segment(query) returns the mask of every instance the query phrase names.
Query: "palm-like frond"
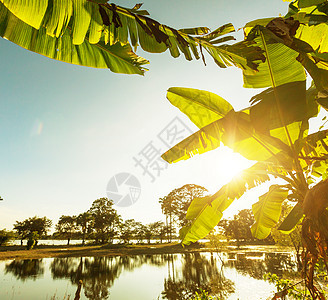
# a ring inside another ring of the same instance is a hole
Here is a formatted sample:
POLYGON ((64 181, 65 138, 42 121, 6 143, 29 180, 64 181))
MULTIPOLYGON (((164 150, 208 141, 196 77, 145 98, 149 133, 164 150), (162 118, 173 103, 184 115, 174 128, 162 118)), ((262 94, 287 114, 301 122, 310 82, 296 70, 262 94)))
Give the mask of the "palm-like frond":
POLYGON ((136 74, 143 74, 145 70, 142 65, 149 63, 148 61, 136 55, 132 50, 129 44, 122 45, 121 43, 117 43, 110 45, 101 41, 96 44, 90 43, 89 39, 85 38, 82 44, 77 45, 73 43, 69 30, 67 30, 58 37, 48 35, 46 27, 42 27, 38 30, 24 22, 13 14, 0 2, 0 36, 5 38, 28 50, 41 54, 50 58, 69 63, 91 67, 100 68, 108 68, 112 71, 117 73, 136 74))
POLYGON ((263 239, 267 237, 270 233, 272 228, 277 224, 281 211, 281 204, 286 198, 288 194, 288 190, 278 185, 272 185, 267 193, 259 197, 259 201, 252 205, 252 209, 254 214, 255 222, 252 226, 251 229, 253 236, 259 239, 263 239))
MULTIPOLYGON (((211 32, 205 27, 190 28, 178 30, 162 24, 150 18, 147 11, 140 10, 141 5, 137 5, 131 9, 126 8, 100 0, 35 0, 31 1, 21 0, 2 0, 2 11, 6 10, 17 18, 10 18, 1 23, 4 32, 10 30, 16 26, 16 19, 25 23, 28 27, 21 26, 21 30, 37 32, 39 31, 55 39, 59 44, 63 37, 70 38, 71 45, 81 45, 87 42, 93 50, 94 45, 104 48, 120 44, 127 50, 129 44, 136 48, 139 44, 143 50, 154 53, 161 53, 168 49, 173 57, 178 57, 182 52, 187 60, 191 60, 193 55, 196 59, 203 58, 202 48, 206 50, 220 67, 225 67, 233 64, 246 69, 257 69, 257 61, 264 59, 261 49, 246 41, 232 45, 216 45, 234 38, 221 36, 235 30, 232 24, 227 24, 211 32)), ((78 55, 86 57, 81 59, 81 64, 87 60, 96 60, 93 56, 93 51, 79 51, 78 55)), ((61 56, 49 54, 44 50, 41 54, 60 60, 61 56)), ((107 67, 102 64, 84 63, 84 65, 96 67, 107 67)), ((1 35, 17 44, 17 40, 8 34, 1 35)), ((62 52, 70 52, 71 48, 64 43, 62 52)), ((20 35, 25 35, 27 40, 31 38, 24 32, 20 35)), ((33 47, 24 46, 28 49, 34 51, 33 47)), ((144 64, 146 60, 134 59, 140 61, 144 64)), ((144 72, 139 68, 138 75, 144 72)), ((70 61, 66 57, 65 61, 70 61)))

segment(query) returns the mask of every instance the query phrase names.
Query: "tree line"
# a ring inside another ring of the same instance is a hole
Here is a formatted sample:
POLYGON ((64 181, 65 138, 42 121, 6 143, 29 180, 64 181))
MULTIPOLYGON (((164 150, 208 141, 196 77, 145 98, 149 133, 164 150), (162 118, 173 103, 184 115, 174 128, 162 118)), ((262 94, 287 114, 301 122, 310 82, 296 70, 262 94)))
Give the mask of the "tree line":
MULTIPOLYGON (((161 221, 157 221, 152 223, 146 224, 130 219, 123 221, 121 217, 113 206, 113 201, 107 198, 101 198, 94 201, 89 210, 78 215, 62 215, 55 226, 55 231, 51 237, 55 239, 67 239, 67 245, 70 244, 71 239, 81 239, 83 246, 87 240, 94 240, 96 244, 112 242, 115 238, 119 239, 128 244, 133 238, 139 241, 146 240, 150 243, 150 239, 158 239, 162 242, 166 238, 168 230, 166 225, 161 221)), ((37 243, 40 238, 48 238, 47 234, 53 225, 53 221, 45 217, 39 217, 35 216, 21 221, 16 221, 14 225, 14 231, 0 230, 0 245, 5 244, 9 239, 17 238, 21 240, 21 245, 23 245, 23 241, 27 239, 27 244, 28 248, 33 248, 37 243)))
POLYGON ((173 238, 177 238, 177 229, 187 224, 186 213, 191 201, 196 197, 201 197, 207 192, 206 188, 193 184, 187 184, 172 191, 166 196, 159 199, 162 211, 166 219, 165 223, 161 221, 156 221, 148 224, 144 224, 133 219, 128 219, 124 221, 115 208, 112 200, 106 198, 102 198, 95 200, 87 211, 76 215, 62 215, 56 224, 46 217, 40 217, 36 216, 20 221, 16 221, 13 225, 14 231, 0 230, 0 245, 4 244, 8 241, 15 238, 20 239, 22 246, 24 239, 28 241, 28 247, 31 248, 36 245, 39 239, 44 238, 49 238, 48 233, 54 224, 55 230, 51 237, 55 239, 67 239, 67 244, 70 244, 71 239, 81 239, 84 246, 86 240, 94 240, 96 244, 111 242, 115 239, 119 239, 125 243, 130 243, 131 239, 140 242, 146 239, 149 244, 151 239, 157 239, 161 242, 164 240, 172 241, 173 238))
MULTIPOLYGON (((164 239, 170 242, 177 237, 178 230, 183 227, 191 224, 191 220, 188 219, 187 212, 191 202, 196 198, 201 199, 208 196, 208 190, 201 186, 193 184, 187 184, 179 188, 174 189, 167 195, 159 199, 159 203, 162 211, 165 217, 165 222, 157 221, 148 224, 144 224, 133 219, 128 219, 124 221, 115 208, 112 200, 106 198, 102 198, 95 200, 87 211, 76 215, 62 215, 55 226, 55 231, 50 238, 57 239, 66 239, 69 246, 71 239, 82 239, 82 245, 85 245, 86 240, 92 240, 98 244, 112 243, 114 239, 119 239, 125 243, 129 243, 133 240, 140 242, 147 240, 148 244, 153 239, 157 239, 162 243, 164 239)), ((21 246, 26 239, 28 248, 33 248, 38 242, 39 238, 48 238, 48 233, 53 225, 52 221, 46 217, 39 217, 35 216, 21 221, 16 221, 14 225, 14 231, 0 230, 0 245, 4 244, 8 241, 15 238, 21 239, 21 246)), ((232 219, 224 219, 219 222, 215 233, 211 232, 211 237, 217 234, 216 238, 223 238, 228 241, 233 240, 238 243, 252 243, 256 240, 252 234, 250 228, 255 221, 252 213, 250 209, 244 209, 235 214, 232 219)), ((290 245, 290 241, 285 240, 277 232, 264 241, 268 243, 281 243, 285 245, 290 245)), ((290 211, 291 207, 285 206, 285 212, 290 211)))

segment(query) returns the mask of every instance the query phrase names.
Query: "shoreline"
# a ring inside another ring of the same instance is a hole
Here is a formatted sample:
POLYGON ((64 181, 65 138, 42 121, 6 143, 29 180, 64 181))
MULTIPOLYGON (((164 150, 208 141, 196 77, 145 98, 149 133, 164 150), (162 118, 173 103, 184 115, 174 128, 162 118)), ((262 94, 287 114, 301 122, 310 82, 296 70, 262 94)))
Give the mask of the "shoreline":
POLYGON ((21 259, 36 259, 41 258, 64 257, 74 257, 97 256, 120 256, 144 254, 188 253, 192 251, 199 251, 199 247, 183 247, 179 244, 175 243, 162 243, 164 244, 136 245, 84 245, 86 246, 78 245, 41 245, 31 250, 27 250, 25 246, 4 246, 0 247, 0 260, 21 259))
POLYGON ((100 256, 117 256, 140 255, 168 254, 181 253, 206 252, 239 252, 243 251, 248 252, 256 251, 256 252, 270 248, 274 249, 276 251, 290 252, 293 248, 265 245, 245 245, 241 247, 223 245, 218 249, 207 247, 203 245, 197 245, 182 247, 181 244, 175 243, 165 243, 161 244, 131 245, 83 245, 41 245, 34 249, 27 251, 25 246, 4 246, 0 247, 0 260, 27 259, 53 258, 56 257, 84 257, 91 256, 95 257, 100 256), (256 247, 256 250, 251 248, 256 247))

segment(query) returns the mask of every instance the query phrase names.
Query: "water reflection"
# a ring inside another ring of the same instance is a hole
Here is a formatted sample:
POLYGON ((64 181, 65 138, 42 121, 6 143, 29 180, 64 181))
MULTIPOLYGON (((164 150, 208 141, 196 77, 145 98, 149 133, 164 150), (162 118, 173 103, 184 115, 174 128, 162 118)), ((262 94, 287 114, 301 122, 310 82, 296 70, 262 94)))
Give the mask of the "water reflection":
POLYGON ((218 257, 211 255, 210 259, 199 253, 192 254, 185 254, 181 256, 182 270, 181 275, 175 273, 175 260, 172 255, 171 260, 168 260, 168 277, 164 282, 164 290, 162 293, 162 297, 169 300, 188 299, 197 292, 200 292, 201 289, 206 291, 211 295, 215 295, 222 299, 234 292, 234 283, 225 277, 223 271, 223 265, 218 261, 218 257))
POLYGON ((289 274, 297 272, 297 264, 290 253, 258 253, 233 253, 228 255, 228 260, 225 265, 236 269, 239 273, 250 276, 256 279, 263 279, 263 275, 268 272, 276 274, 281 277, 283 274, 288 272, 289 274))
MULTIPOLYGON (((109 299, 111 288, 123 272, 134 272, 138 276, 138 268, 145 265, 166 268, 167 273, 164 278, 163 287, 160 298, 170 300, 184 300, 189 298, 201 289, 207 291, 210 295, 214 295, 221 299, 227 299, 235 290, 235 283, 225 276, 225 272, 230 268, 236 269, 240 273, 258 279, 262 279, 264 274, 268 272, 280 275, 284 272, 296 272, 296 262, 289 253, 251 253, 197 253, 175 254, 122 256, 110 257, 84 257, 78 258, 72 257, 51 259, 49 270, 53 280, 62 279, 68 280, 77 287, 80 279, 83 283, 83 293, 86 298, 96 300, 109 299)), ((5 274, 11 273, 18 279, 24 281, 31 278, 35 280, 44 275, 45 269, 44 259, 35 259, 31 260, 15 260, 5 265, 5 274)))
POLYGON ((5 273, 11 273, 18 279, 24 281, 28 279, 33 279, 35 280, 40 277, 44 274, 44 268, 43 264, 42 259, 31 259, 29 260, 15 260, 5 266, 5 273))

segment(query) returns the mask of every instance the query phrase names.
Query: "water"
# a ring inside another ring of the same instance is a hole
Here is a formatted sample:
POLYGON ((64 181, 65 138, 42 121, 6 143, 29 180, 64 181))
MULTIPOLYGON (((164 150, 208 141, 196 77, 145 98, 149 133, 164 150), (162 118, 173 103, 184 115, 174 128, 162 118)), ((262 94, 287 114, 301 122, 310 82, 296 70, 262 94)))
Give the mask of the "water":
POLYGON ((262 280, 263 274, 269 272, 280 274, 295 271, 296 265, 290 253, 271 253, 263 252, 241 253, 202 253, 151 255, 119 256, 112 257, 54 258, 26 260, 14 260, 0 261, 0 299, 43 299, 74 299, 79 280, 83 280, 83 285, 80 299, 90 299, 94 300, 107 299, 131 299, 138 300, 157 299, 180 300, 187 299, 201 288, 223 299, 266 299, 273 296, 275 290, 274 286, 262 280))

